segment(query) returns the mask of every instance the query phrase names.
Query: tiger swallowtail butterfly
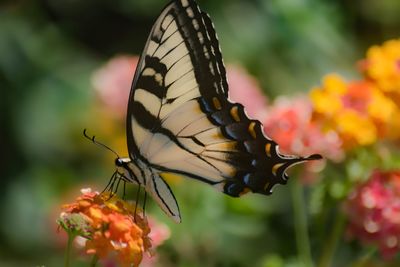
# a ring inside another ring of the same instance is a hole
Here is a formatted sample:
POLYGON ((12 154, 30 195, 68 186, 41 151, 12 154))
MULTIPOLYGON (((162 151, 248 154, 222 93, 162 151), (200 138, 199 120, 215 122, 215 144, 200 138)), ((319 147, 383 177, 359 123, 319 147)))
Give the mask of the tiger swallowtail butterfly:
POLYGON ((228 87, 225 69, 217 37, 210 17, 200 9, 194 0, 176 0, 167 5, 158 18, 152 28, 135 73, 130 93, 126 120, 127 140, 129 157, 116 159, 117 174, 124 180, 144 187, 167 215, 177 222, 181 221, 180 211, 176 200, 170 188, 163 178, 168 173, 176 174, 202 181, 233 197, 238 197, 248 192, 270 195, 275 184, 284 184, 289 180, 285 170, 295 164, 306 161, 320 159, 320 155, 315 154, 308 157, 285 156, 279 153, 277 144, 263 133, 262 126, 258 120, 250 119, 241 104, 231 102, 228 98, 228 87))

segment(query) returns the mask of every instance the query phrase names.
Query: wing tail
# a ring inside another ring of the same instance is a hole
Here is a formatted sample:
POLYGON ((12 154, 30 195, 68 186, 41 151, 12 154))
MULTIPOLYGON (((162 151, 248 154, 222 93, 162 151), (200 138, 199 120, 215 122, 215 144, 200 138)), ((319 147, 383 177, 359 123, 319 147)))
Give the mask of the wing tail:
POLYGON ((154 173, 151 180, 150 185, 147 187, 154 200, 156 201, 163 211, 177 223, 181 223, 181 217, 179 207, 177 203, 176 199, 171 190, 169 186, 159 174, 154 173))

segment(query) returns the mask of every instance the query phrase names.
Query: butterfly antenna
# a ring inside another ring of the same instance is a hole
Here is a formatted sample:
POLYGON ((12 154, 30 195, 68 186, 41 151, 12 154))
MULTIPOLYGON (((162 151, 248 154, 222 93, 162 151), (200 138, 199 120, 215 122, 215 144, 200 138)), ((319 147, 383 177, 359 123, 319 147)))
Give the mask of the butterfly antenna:
POLYGON ((83 131, 83 133, 84 137, 91 141, 95 144, 105 148, 112 152, 113 153, 119 158, 120 158, 120 157, 117 152, 116 152, 112 149, 106 145, 100 142, 99 142, 96 140, 94 135, 91 137, 87 135, 86 130, 85 128, 83 131))

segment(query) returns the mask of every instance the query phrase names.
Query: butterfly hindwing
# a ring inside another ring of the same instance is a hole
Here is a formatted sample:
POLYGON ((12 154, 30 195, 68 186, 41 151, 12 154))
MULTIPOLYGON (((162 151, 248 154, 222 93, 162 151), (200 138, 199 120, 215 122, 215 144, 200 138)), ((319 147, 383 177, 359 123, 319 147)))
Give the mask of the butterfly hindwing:
POLYGON ((147 188, 150 188, 150 192, 153 198, 167 215, 169 215, 175 222, 179 223, 181 222, 181 218, 178 204, 170 188, 161 176, 163 174, 153 174, 150 181, 150 186, 147 188))

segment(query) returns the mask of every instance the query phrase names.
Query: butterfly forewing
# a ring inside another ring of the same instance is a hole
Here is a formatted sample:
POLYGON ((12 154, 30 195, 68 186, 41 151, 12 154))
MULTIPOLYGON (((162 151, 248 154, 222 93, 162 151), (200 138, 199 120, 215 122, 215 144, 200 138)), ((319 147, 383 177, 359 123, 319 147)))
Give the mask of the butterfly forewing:
MULTIPOLYGON (((206 97, 211 98, 215 95, 226 97, 227 93, 225 73, 214 29, 210 33, 211 22, 206 14, 202 13, 194 1, 175 1, 168 5, 160 15, 153 27, 140 61, 134 80, 129 102, 127 122, 128 146, 130 150, 131 157, 141 157, 150 163, 166 170, 171 170, 214 183, 222 181, 221 171, 199 155, 204 151, 206 143, 229 141, 221 135, 221 131, 218 126, 212 123, 201 108, 199 99, 206 97)), ((233 166, 222 166, 225 162, 217 162, 222 168, 232 173, 233 166)))

